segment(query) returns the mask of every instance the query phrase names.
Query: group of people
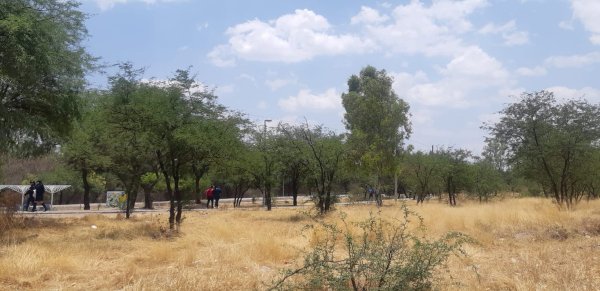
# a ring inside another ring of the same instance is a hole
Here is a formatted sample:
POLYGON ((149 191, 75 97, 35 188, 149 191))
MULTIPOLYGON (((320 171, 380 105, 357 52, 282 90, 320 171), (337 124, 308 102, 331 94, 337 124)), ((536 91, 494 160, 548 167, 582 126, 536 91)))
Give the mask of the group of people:
POLYGON ((38 182, 31 181, 29 189, 26 191, 25 195, 29 195, 28 196, 24 206, 23 204, 23 211, 29 211, 29 206, 32 205, 33 207, 31 211, 33 212, 37 211, 37 203, 40 202, 46 212, 48 209, 45 203, 44 198, 45 188, 41 180, 36 181, 38 182))
POLYGON ((216 187, 212 185, 207 189, 206 188, 205 193, 207 201, 207 208, 218 208, 219 199, 221 198, 222 190, 218 184, 216 187))

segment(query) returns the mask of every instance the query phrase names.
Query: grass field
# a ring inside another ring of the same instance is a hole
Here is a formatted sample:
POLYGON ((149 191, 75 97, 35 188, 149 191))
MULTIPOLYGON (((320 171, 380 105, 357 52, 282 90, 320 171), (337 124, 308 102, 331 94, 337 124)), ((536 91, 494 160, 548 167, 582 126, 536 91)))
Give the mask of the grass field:
MULTIPOLYGON (((262 290, 277 277, 281 268, 292 267, 297 263, 302 248, 310 247, 311 236, 318 234, 302 232, 302 228, 312 221, 295 209, 287 208, 270 211, 221 209, 217 211, 187 212, 179 235, 173 236, 166 232, 167 214, 136 214, 133 219, 124 220, 121 215, 100 216, 92 215, 81 218, 29 218, 25 220, 26 229, 11 230, 0 238, 0 288, 6 290, 29 289, 78 290, 117 289, 138 290, 262 290)), ((560 210, 548 200, 528 198, 524 199, 510 199, 487 204, 467 203, 454 208, 432 201, 422 206, 416 206, 412 200, 408 202, 409 208, 419 213, 427 226, 427 236, 437 237, 451 230, 463 232, 479 242, 466 247, 469 255, 467 259, 453 258, 448 265, 449 272, 440 272, 439 289, 474 290, 600 290, 600 201, 583 202, 573 211, 560 210)), ((337 210, 347 212, 349 220, 361 220, 377 209, 373 205, 339 206, 337 210)), ((387 201, 381 215, 388 217, 400 216, 399 202, 387 201)), ((333 220, 339 219, 335 213, 324 219, 333 220)))

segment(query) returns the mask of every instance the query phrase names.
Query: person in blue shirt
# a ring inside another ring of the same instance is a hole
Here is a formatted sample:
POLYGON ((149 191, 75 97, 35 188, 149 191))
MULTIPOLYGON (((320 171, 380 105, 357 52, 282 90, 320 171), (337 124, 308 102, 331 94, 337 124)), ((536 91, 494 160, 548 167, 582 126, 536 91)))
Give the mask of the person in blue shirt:
POLYGON ((45 188, 42 182, 38 180, 35 186, 35 201, 33 205, 33 210, 31 211, 36 211, 37 203, 37 202, 41 202, 42 205, 45 211, 49 210, 45 204, 44 199, 45 188))
POLYGON ((214 189, 213 191, 213 195, 215 208, 218 208, 219 203, 219 199, 221 198, 222 191, 221 187, 217 185, 214 189))
POLYGON ((35 196, 34 198, 35 190, 35 182, 33 181, 31 181, 30 188, 26 191, 25 195, 27 195, 26 200, 27 198, 27 200, 23 206, 23 211, 28 211, 29 209, 29 205, 35 205, 35 196))

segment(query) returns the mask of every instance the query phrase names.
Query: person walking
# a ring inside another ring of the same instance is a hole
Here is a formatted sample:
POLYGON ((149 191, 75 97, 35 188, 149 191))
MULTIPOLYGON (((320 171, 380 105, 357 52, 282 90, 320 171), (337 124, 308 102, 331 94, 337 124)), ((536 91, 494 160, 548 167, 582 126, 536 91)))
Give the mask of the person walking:
POLYGON ((218 208, 219 199, 221 198, 222 190, 220 187, 221 186, 216 186, 213 191, 213 195, 215 202, 215 208, 218 208))
POLYGON ((27 195, 25 204, 23 206, 23 211, 29 211, 29 207, 31 203, 32 207, 35 203, 35 182, 31 180, 29 189, 26 191, 25 195, 27 195))
POLYGON ((38 180, 35 186, 35 201, 33 205, 33 210, 31 211, 36 211, 37 203, 37 202, 41 202, 42 205, 45 211, 49 210, 45 204, 44 199, 45 188, 42 182, 43 181, 38 180))
POLYGON ((205 190, 205 194, 207 199, 207 208, 211 208, 215 207, 213 205, 214 200, 213 199, 213 191, 214 186, 212 184, 210 187, 205 190))

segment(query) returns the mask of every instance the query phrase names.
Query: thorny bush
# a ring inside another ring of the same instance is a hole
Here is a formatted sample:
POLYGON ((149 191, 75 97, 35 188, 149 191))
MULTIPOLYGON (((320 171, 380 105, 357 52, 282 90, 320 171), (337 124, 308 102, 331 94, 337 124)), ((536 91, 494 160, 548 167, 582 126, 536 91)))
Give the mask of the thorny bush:
POLYGON ((286 269, 278 280, 272 283, 271 290, 431 290, 436 279, 435 272, 442 268, 447 268, 446 263, 450 255, 467 256, 462 247, 467 243, 474 243, 472 239, 460 232, 449 232, 435 241, 414 233, 424 233, 423 219, 415 213, 409 210, 406 205, 402 205, 402 218, 391 221, 384 219, 379 211, 375 216, 372 212, 366 220, 359 222, 348 222, 346 214, 341 212, 341 224, 329 223, 318 219, 315 225, 306 226, 318 233, 313 249, 305 251, 303 264, 298 269, 286 269), (413 218, 419 227, 409 229, 413 218))

